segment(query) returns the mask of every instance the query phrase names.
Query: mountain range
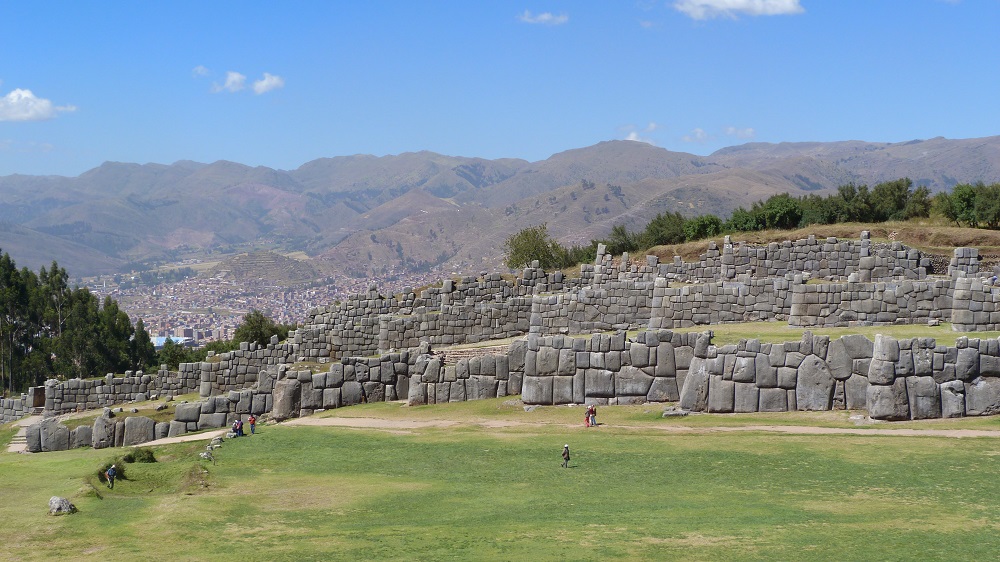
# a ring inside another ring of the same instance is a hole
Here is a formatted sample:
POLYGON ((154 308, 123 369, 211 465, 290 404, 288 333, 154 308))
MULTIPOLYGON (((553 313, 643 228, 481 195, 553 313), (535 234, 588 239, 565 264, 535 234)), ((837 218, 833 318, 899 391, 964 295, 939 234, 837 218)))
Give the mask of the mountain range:
POLYGON ((546 222, 551 233, 564 243, 584 243, 607 234, 618 222, 637 230, 660 211, 678 211, 687 217, 711 212, 725 218, 732 210, 779 193, 828 195, 845 183, 869 184, 906 177, 937 192, 963 182, 1000 182, 1000 137, 955 140, 939 138, 898 143, 860 142, 752 143, 726 148, 707 156, 671 151, 634 141, 610 141, 559 153, 539 162, 447 156, 426 151, 387 156, 354 155, 313 160, 292 171, 220 161, 209 164, 183 161, 168 165, 107 162, 76 177, 11 175, 0 177, 0 249, 33 270, 56 259, 75 276, 117 272, 198 256, 235 254, 259 247, 306 256, 317 273, 361 277, 393 275, 436 268, 473 273, 500 264, 502 240, 522 228, 546 222))

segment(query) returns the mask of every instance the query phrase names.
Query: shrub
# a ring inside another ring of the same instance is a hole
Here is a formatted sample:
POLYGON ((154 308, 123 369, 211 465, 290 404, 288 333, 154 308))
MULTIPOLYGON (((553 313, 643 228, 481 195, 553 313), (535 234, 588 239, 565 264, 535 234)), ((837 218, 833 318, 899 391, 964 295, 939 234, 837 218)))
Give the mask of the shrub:
POLYGON ((122 461, 126 463, 153 463, 157 462, 153 452, 150 448, 138 447, 133 449, 121 458, 122 461))
POLYGON ((106 471, 113 465, 115 465, 116 471, 116 479, 121 480, 127 480, 125 463, 122 458, 115 458, 104 463, 97 471, 98 480, 102 483, 107 483, 106 471))

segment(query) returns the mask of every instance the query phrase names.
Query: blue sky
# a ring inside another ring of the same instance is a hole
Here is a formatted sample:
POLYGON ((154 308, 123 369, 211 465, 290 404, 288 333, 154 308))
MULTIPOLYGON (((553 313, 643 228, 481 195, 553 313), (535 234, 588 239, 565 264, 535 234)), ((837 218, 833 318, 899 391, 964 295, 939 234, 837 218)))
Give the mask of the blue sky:
POLYGON ((722 147, 749 142, 862 140, 892 142, 931 137, 966 138, 1000 135, 1000 51, 995 38, 1000 21, 1000 0, 747 0, 403 2, 258 2, 254 1, 86 2, 4 2, 0 24, 0 173, 77 175, 106 161, 171 163, 178 160, 209 162, 222 159, 289 170, 315 158, 362 153, 380 155, 426 150, 452 155, 540 160, 558 152, 611 139, 643 140, 671 150, 707 154, 722 147))

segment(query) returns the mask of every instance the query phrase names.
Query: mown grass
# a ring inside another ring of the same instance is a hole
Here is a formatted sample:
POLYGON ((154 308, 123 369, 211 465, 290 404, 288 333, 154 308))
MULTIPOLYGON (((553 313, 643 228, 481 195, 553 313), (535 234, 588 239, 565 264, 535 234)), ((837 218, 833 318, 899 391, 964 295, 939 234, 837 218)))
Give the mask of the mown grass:
MULTIPOLYGON (((29 560, 68 558, 87 560, 169 556, 179 560, 441 560, 755 559, 840 560, 991 559, 1000 545, 995 514, 1000 506, 994 467, 1000 444, 996 439, 979 439, 666 431, 657 419, 631 419, 627 428, 611 423, 619 408, 601 408, 604 425, 596 431, 562 424, 560 416, 576 408, 541 408, 531 413, 496 400, 477 409, 440 407, 435 415, 461 420, 497 411, 539 416, 536 423, 507 428, 462 424, 461 429, 367 430, 326 427, 264 426, 258 435, 227 442, 217 453, 218 466, 196 459, 203 442, 155 447, 158 463, 128 465, 128 480, 107 491, 92 476, 96 465, 121 452, 82 450, 32 455, 0 454, 0 538, 5 558, 29 560), (49 496, 69 496, 81 512, 64 518, 45 515, 49 496), (559 468, 559 452, 565 442, 573 449, 571 469, 559 468)), ((370 405, 369 416, 392 412, 392 405, 370 405)), ((641 410, 622 409, 624 419, 642 414, 641 410)), ((431 407, 411 409, 416 417, 431 407)))
POLYGON ((737 343, 742 339, 757 339, 763 342, 776 343, 801 340, 804 332, 809 331, 815 335, 828 335, 833 339, 852 334, 862 334, 874 341, 876 333, 899 339, 926 337, 935 338, 940 344, 953 346, 957 337, 963 336, 971 338, 990 339, 1000 336, 999 331, 953 332, 951 323, 942 323, 938 326, 916 325, 900 325, 806 328, 791 326, 784 322, 748 322, 736 324, 717 324, 710 326, 697 326, 672 330, 681 333, 712 331, 714 335, 712 343, 716 345, 723 345, 737 343))

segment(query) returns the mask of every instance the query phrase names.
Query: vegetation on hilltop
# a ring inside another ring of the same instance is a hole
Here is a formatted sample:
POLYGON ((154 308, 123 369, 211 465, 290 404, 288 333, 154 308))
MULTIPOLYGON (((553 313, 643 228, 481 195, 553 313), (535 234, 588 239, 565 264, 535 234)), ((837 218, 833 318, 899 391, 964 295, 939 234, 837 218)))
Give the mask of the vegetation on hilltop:
POLYGON ((10 392, 23 390, 29 386, 42 384, 47 377, 54 375, 69 377, 89 377, 95 374, 145 368, 155 360, 154 348, 141 320, 134 327, 127 315, 110 296, 102 302, 86 288, 69 288, 67 272, 54 261, 49 269, 42 267, 37 274, 25 268, 19 270, 9 254, 3 253, 0 257, 0 378, 3 390, 10 392))
MULTIPOLYGON (((809 228, 815 235, 817 226, 883 224, 890 221, 912 221, 937 216, 958 226, 1000 229, 1000 184, 960 184, 931 198, 927 187, 914 188, 911 180, 905 178, 878 184, 870 190, 866 185, 847 184, 840 187, 836 194, 824 197, 813 194, 796 197, 783 193, 755 203, 748 209, 738 207, 726 221, 712 214, 686 218, 678 212, 661 212, 640 230, 630 232, 624 224, 616 224, 607 238, 592 240, 589 246, 565 248, 549 235, 545 224, 521 230, 508 238, 504 246, 507 266, 520 267, 537 259, 543 267, 563 268, 593 260, 598 243, 604 243, 610 255, 654 249, 649 252, 664 257, 675 255, 695 258, 704 248, 700 242, 694 251, 663 251, 662 246, 678 246, 728 233, 750 234, 768 232, 768 241, 792 239, 789 229, 809 228)), ((952 244, 938 236, 934 250, 968 245, 971 241, 963 239, 952 244)), ((913 232, 915 239, 927 238, 928 232, 922 228, 922 232, 913 232)), ((857 236, 858 226, 852 226, 851 236, 857 236)))

